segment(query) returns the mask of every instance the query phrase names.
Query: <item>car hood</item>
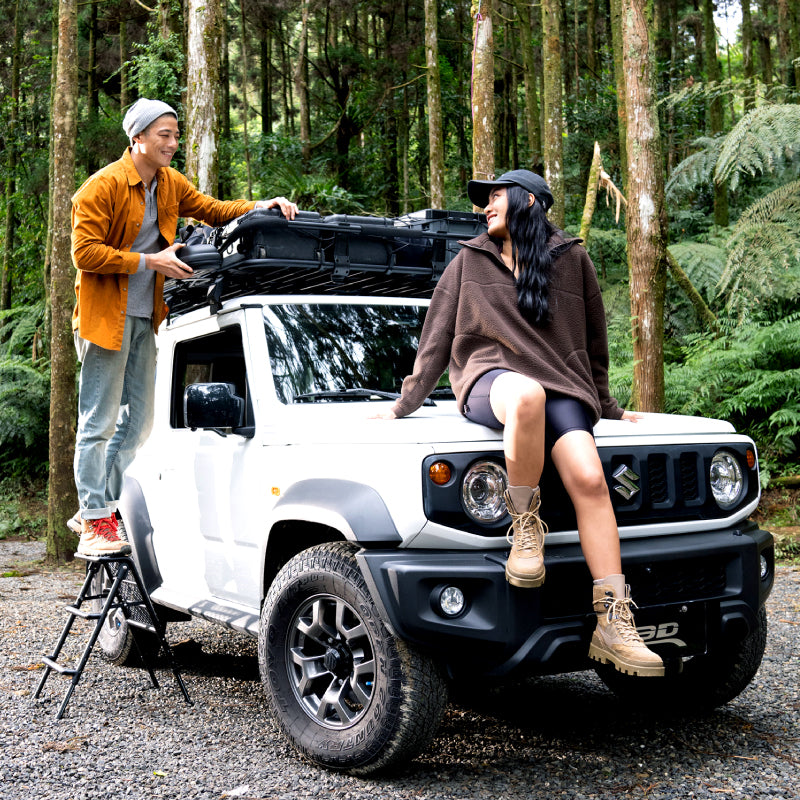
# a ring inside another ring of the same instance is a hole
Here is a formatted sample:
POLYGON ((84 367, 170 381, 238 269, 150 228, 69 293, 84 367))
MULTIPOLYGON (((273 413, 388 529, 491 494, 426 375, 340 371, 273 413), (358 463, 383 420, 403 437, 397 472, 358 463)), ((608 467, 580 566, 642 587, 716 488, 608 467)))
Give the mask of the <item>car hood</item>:
MULTIPOLYGON (((471 422, 458 412, 454 401, 437 401, 436 407, 423 407, 407 417, 397 420, 376 419, 374 415, 388 411, 389 402, 351 402, 295 404, 283 407, 278 415, 271 414, 271 424, 267 425, 269 443, 300 444, 312 443, 371 444, 422 444, 473 443, 500 445, 503 433, 471 422)), ((605 444, 639 444, 633 439, 641 439, 642 444, 668 440, 676 443, 681 440, 696 441, 698 437, 728 437, 735 432, 731 424, 721 420, 666 414, 646 414, 637 422, 599 420, 594 432, 599 447, 605 444)))

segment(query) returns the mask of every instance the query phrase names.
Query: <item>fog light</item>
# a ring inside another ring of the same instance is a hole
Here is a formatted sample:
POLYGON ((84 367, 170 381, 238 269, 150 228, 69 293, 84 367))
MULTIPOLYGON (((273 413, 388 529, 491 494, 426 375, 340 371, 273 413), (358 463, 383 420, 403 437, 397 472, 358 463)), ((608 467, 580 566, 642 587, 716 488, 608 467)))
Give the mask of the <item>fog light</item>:
POLYGON ((465 607, 466 601, 464 594, 458 587, 452 586, 447 586, 441 592, 439 596, 439 605, 443 614, 448 617, 455 617, 462 613, 465 607))
POLYGON ((760 557, 760 577, 762 581, 766 579, 769 576, 770 570, 769 562, 768 561, 763 554, 760 557))

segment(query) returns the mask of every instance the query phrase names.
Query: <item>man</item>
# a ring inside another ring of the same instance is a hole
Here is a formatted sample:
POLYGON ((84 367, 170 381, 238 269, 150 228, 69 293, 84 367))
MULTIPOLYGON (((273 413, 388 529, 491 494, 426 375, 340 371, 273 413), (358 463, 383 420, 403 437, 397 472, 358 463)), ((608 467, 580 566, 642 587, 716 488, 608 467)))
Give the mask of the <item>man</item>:
POLYGON ((199 192, 183 175, 169 166, 179 144, 178 114, 167 104, 157 100, 140 99, 128 110, 122 124, 131 144, 120 159, 92 175, 72 198, 72 254, 77 273, 75 288, 77 300, 72 320, 76 346, 81 363, 78 426, 74 467, 80 510, 67 524, 81 536, 77 552, 86 555, 113 555, 131 552, 116 513, 124 473, 152 427, 156 352, 154 335, 168 310, 162 297, 165 277, 182 279, 193 273, 179 258, 180 244, 174 244, 179 216, 196 219, 216 227, 256 207, 279 207, 285 217, 293 219, 298 207, 282 197, 266 201, 220 201, 199 192))

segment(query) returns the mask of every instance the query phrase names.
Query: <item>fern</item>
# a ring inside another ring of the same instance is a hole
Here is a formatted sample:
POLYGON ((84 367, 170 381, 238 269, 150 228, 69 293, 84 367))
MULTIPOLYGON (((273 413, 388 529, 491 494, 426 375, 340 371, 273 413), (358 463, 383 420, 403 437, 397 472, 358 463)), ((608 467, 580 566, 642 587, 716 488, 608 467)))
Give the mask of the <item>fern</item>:
POLYGON ((700 137, 691 144, 699 150, 684 159, 675 167, 666 184, 665 189, 666 198, 668 202, 676 202, 686 195, 712 182, 719 155, 725 141, 723 137, 700 137))
POLYGON ((724 248, 716 244, 686 241, 670 245, 669 251, 687 275, 696 289, 709 301, 716 295, 719 282, 726 265, 726 253, 724 248))
POLYGON ((765 105, 756 108, 747 113, 726 136, 718 158, 713 178, 717 183, 729 182, 730 190, 735 190, 743 172, 753 176, 764 173, 778 171, 797 159, 800 154, 800 105, 765 105))
POLYGON ((774 191, 757 201, 744 212, 735 227, 728 245, 728 260, 719 284, 719 293, 727 298, 727 306, 739 319, 745 319, 756 309, 764 309, 767 304, 782 300, 791 300, 800 295, 800 237, 796 234, 800 227, 800 181, 794 181, 774 191))

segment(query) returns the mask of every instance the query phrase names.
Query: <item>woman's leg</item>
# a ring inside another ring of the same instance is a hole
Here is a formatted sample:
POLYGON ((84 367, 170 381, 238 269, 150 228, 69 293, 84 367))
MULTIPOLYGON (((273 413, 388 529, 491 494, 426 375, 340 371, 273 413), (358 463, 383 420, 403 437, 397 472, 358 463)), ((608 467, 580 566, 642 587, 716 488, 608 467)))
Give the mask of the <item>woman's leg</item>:
POLYGON ((537 381, 513 372, 505 372, 497 377, 492 384, 490 394, 490 403, 494 414, 504 426, 504 448, 510 485, 536 487, 541 477, 544 461, 545 391, 537 381))
POLYGON ((593 579, 598 580, 610 575, 622 573, 618 530, 608 488, 593 435, 583 430, 574 430, 566 433, 555 442, 550 454, 575 509, 582 550, 593 579))

